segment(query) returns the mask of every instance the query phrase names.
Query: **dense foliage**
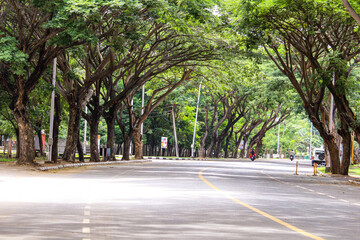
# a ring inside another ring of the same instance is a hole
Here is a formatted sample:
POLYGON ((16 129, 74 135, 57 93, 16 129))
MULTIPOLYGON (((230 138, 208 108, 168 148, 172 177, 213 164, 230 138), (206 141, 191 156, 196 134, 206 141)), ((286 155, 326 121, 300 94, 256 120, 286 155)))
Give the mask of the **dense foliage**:
POLYGON ((49 132, 50 95, 53 89, 56 93, 55 108, 54 147, 50 146, 56 152, 51 161, 57 161, 58 138, 66 143, 61 159, 75 162, 75 152, 83 159, 83 141, 90 139, 91 161, 101 161, 97 136, 100 135, 100 144, 110 148, 108 159, 113 159, 120 149, 124 159, 129 159, 132 153, 137 158, 158 154, 190 156, 192 147, 197 157, 247 157, 248 152, 253 149, 261 156, 272 151, 286 155, 291 150, 303 155, 308 155, 311 135, 313 147, 324 145, 333 172, 346 174, 349 165, 352 131, 356 134, 355 139, 360 142, 358 94, 360 25, 356 23, 360 6, 356 1, 262 0, 248 1, 138 0, 106 1, 100 0, 82 1, 66 0, 49 1, 29 0, 5 0, 0 2, 0 108, 1 136, 17 138, 18 164, 31 163, 34 157, 34 132, 40 136, 42 128, 49 132), (163 136, 168 137, 169 148, 161 152, 160 141, 163 136), (339 160, 340 147, 337 143, 343 141, 343 162, 339 160), (88 137, 84 140, 84 124, 86 119, 88 137), (310 134, 310 121, 315 127, 314 135, 310 134), (55 88, 50 84, 56 72, 55 88), (196 114, 198 97, 200 97, 198 115, 196 114), (55 58, 56 71, 51 70, 55 58))

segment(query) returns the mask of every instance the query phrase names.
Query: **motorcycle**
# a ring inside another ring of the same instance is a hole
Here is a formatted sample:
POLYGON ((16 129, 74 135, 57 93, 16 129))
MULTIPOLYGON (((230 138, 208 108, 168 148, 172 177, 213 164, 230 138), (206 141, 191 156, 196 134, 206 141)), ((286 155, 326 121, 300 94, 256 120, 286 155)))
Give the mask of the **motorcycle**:
POLYGON ((254 155, 250 155, 251 162, 252 160, 253 162, 256 158, 256 154, 252 154, 254 155))
POLYGON ((294 155, 290 155, 290 160, 293 161, 294 157, 294 155))

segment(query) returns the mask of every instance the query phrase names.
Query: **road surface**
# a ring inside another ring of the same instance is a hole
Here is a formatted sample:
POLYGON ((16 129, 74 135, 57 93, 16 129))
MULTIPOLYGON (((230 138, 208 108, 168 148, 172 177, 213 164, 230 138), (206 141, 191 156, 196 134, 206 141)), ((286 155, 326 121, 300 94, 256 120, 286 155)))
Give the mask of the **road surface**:
POLYGON ((343 180, 326 177, 312 176, 313 172, 309 162, 301 161, 299 175, 295 175, 295 163, 288 160, 257 160, 253 162, 248 160, 230 161, 185 161, 155 160, 148 164, 108 165, 48 172, 37 172, 19 173, 15 171, 0 172, 0 240, 75 239, 86 240, 124 239, 283 239, 360 239, 360 187, 343 180))

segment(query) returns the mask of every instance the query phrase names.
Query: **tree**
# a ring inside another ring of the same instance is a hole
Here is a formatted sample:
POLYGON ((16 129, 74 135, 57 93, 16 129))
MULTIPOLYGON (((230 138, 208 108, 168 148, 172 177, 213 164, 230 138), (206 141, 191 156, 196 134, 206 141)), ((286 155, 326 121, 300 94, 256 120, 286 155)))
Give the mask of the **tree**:
POLYGON ((278 68, 288 77, 304 103, 305 109, 314 125, 321 135, 330 154, 332 172, 347 174, 349 158, 349 132, 351 111, 348 106, 345 94, 340 93, 345 89, 341 87, 343 80, 347 79, 343 73, 344 61, 350 61, 359 53, 354 47, 358 37, 353 25, 344 15, 337 2, 318 2, 301 0, 295 1, 276 1, 268 5, 260 4, 256 6, 249 3, 245 4, 246 8, 252 12, 246 18, 251 25, 243 28, 250 39, 249 44, 254 44, 258 39, 270 58, 276 63, 278 68), (341 170, 338 154, 339 149, 336 143, 336 136, 328 129, 329 113, 325 100, 327 88, 335 98, 336 106, 340 114, 342 124, 339 132, 346 143, 344 149, 346 153, 341 170), (335 71, 335 86, 331 80, 335 71))
POLYGON ((358 14, 347 0, 342 0, 343 4, 344 5, 346 9, 349 13, 360 26, 360 16, 358 14))
MULTIPOLYGON (((57 54, 70 47, 82 44, 92 39, 92 34, 90 26, 97 21, 96 16, 100 15, 99 7, 104 5, 103 1, 97 1, 90 3, 75 4, 73 1, 64 1, 60 0, 52 1, 47 1, 27 0, 25 1, 13 0, 2 1, 0 5, 0 34, 1 38, 0 43, 1 52, 0 53, 0 84, 8 93, 11 99, 10 107, 18 125, 20 142, 20 152, 18 164, 31 163, 35 155, 33 133, 33 128, 28 110, 29 99, 29 95, 37 85, 41 77, 46 70, 49 64, 57 54)), ((110 3, 116 5, 115 0, 110 3)))

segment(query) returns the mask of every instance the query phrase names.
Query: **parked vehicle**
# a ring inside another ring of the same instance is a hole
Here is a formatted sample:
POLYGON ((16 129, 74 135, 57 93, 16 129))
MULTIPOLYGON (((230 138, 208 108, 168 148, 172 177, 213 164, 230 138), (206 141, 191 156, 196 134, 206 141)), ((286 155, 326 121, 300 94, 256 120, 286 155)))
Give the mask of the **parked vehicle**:
POLYGON ((323 148, 314 148, 312 158, 312 164, 313 166, 315 162, 317 164, 320 165, 326 165, 325 156, 325 152, 323 148))

